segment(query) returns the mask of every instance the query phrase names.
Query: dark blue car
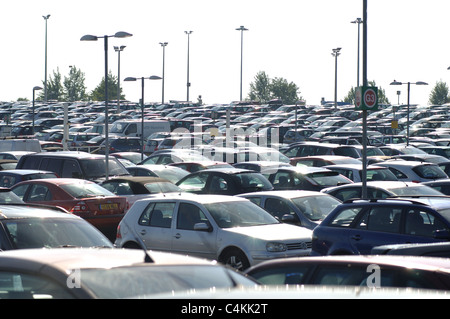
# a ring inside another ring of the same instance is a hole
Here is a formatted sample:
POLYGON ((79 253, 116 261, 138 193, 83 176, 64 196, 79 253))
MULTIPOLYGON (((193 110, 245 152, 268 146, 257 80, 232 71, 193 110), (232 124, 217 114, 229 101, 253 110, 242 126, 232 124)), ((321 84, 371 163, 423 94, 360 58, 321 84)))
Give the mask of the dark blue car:
POLYGON ((355 200, 350 200, 338 206, 313 230, 312 255, 370 254, 373 247, 390 244, 442 242, 450 240, 450 198, 444 197, 429 197, 409 199, 355 200))

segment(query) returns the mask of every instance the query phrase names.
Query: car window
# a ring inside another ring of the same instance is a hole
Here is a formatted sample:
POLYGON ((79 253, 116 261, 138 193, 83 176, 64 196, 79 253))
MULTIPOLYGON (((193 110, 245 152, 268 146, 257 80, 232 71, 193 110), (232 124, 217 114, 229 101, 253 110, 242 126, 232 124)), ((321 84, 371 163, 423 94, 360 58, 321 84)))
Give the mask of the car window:
POLYGON ((337 227, 350 227, 351 224, 359 213, 361 212, 362 208, 363 207, 354 207, 350 208, 347 208, 340 211, 331 221, 330 226, 337 227))
POLYGON ((282 188, 286 188, 290 187, 290 174, 287 172, 277 172, 273 178, 272 183, 274 187, 274 188, 278 189, 282 188))
POLYGON ((185 191, 199 191, 203 190, 206 184, 207 179, 209 175, 205 173, 201 173, 191 176, 187 177, 183 182, 178 185, 179 187, 185 191))
POLYGON ((5 187, 9 188, 13 185, 17 183, 16 178, 17 177, 9 175, 5 175, 1 177, 1 187, 5 187))
POLYGON ((26 201, 48 201, 52 200, 52 195, 47 186, 38 184, 35 184, 31 186, 30 192, 26 201))
POLYGON ((75 178, 82 178, 82 173, 77 161, 73 160, 65 160, 63 165, 62 172, 62 176, 66 177, 75 178))
POLYGON ((394 174, 397 179, 399 179, 399 180, 408 178, 406 174, 403 173, 399 170, 392 167, 389 167, 389 170, 394 174))
POLYGON ((439 167, 432 165, 422 165, 413 168, 413 171, 423 178, 429 179, 448 178, 448 177, 439 167))
POLYGON ((417 209, 410 209, 406 212, 405 231, 406 234, 421 236, 429 237, 433 237, 436 230, 443 230, 450 231, 445 225, 439 218, 428 212, 417 209))
POLYGON ((347 188, 343 189, 337 190, 331 193, 333 196, 344 202, 345 201, 349 199, 356 198, 361 198, 361 189, 359 188, 347 188))
POLYGON ((146 226, 159 227, 166 228, 170 228, 171 226, 172 219, 175 206, 175 202, 159 202, 155 203, 152 203, 148 205, 141 215, 138 221, 139 225, 146 226))
POLYGON ((248 201, 249 200, 255 204, 261 207, 261 197, 247 197, 248 201))
POLYGON ((177 219, 177 229, 190 230, 194 230, 195 224, 209 221, 199 207, 195 205, 187 203, 180 203, 178 210, 177 219))
POLYGON ((399 233, 400 225, 400 221, 402 210, 401 208, 383 206, 381 207, 373 207, 365 213, 358 223, 356 228, 361 229, 372 231, 376 231, 394 233, 399 233))
POLYGON ((264 285, 277 285, 294 284, 292 285, 302 284, 304 279, 311 267, 310 265, 304 264, 306 265, 286 266, 281 266, 273 269, 269 269, 260 271, 254 273, 250 273, 250 276, 255 279, 260 283, 264 285))
POLYGON ((281 221, 284 215, 291 215, 297 220, 299 219, 298 218, 295 212, 289 206, 286 202, 280 199, 274 198, 267 198, 265 203, 265 207, 264 208, 273 216, 278 220, 281 221))

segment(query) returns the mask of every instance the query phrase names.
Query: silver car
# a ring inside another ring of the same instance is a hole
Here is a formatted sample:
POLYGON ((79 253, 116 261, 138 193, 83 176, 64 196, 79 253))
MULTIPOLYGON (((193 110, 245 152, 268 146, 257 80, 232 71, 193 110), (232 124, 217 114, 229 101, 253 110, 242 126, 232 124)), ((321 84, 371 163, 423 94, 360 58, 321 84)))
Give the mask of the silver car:
POLYGON ((119 224, 115 245, 119 247, 132 248, 141 248, 186 254, 218 261, 240 270, 245 269, 262 261, 277 258, 309 255, 311 250, 312 231, 307 228, 281 223, 259 206, 244 198, 222 195, 166 194, 166 196, 139 200, 131 208, 119 224))

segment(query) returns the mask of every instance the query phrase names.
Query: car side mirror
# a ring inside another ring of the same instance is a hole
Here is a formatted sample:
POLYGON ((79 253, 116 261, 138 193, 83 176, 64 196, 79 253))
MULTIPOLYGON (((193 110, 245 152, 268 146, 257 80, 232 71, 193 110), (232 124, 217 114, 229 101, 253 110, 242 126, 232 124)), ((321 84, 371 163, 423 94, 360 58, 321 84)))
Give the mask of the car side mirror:
POLYGON ((207 223, 203 222, 199 223, 196 223, 194 226, 194 230, 199 231, 212 232, 213 228, 207 223))

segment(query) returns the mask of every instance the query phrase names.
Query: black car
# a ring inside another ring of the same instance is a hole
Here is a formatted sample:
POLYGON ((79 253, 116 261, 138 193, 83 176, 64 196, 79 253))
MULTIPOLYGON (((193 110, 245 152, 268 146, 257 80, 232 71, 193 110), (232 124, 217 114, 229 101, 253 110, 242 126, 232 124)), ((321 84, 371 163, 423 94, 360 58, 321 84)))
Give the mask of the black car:
POLYGON ((353 183, 352 181, 337 172, 321 167, 303 167, 299 166, 293 167, 282 167, 275 169, 269 169, 262 172, 268 179, 273 186, 275 190, 303 190, 320 191, 320 190, 328 187, 353 183))
POLYGON ((232 168, 223 168, 221 169, 209 169, 189 174, 176 183, 184 192, 189 192, 199 194, 211 194, 234 195, 250 192, 272 190, 273 188, 270 182, 260 173, 253 171, 244 169, 232 168))

